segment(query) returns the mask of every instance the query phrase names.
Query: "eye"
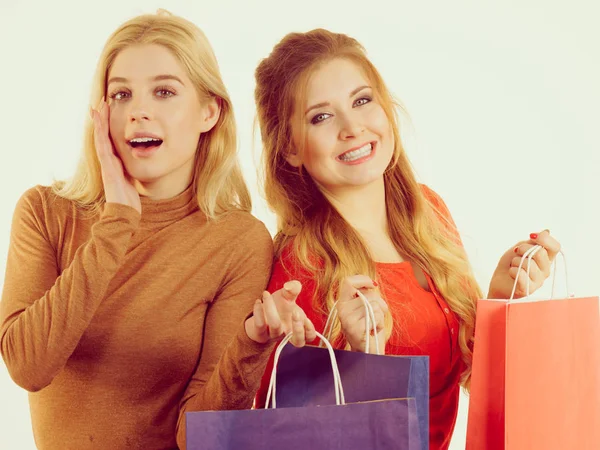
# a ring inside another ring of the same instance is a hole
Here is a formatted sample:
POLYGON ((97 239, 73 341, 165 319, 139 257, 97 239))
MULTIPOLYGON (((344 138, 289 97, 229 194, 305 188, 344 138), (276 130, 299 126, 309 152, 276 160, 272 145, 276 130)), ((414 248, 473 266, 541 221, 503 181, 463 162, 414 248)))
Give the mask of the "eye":
POLYGON ((331 116, 330 114, 326 113, 320 113, 312 118, 311 120, 311 124, 315 125, 325 120, 331 116))
POLYGON ((122 91, 117 91, 109 95, 109 98, 115 101, 119 101, 123 100, 129 96, 130 95, 128 92, 122 91))
POLYGON ((156 95, 159 97, 164 98, 168 98, 173 96, 177 94, 171 89, 167 88, 159 88, 158 90, 157 88, 156 95))
POLYGON ((354 102, 354 106, 362 106, 370 102, 371 102, 371 98, 365 97, 363 97, 358 99, 354 102))

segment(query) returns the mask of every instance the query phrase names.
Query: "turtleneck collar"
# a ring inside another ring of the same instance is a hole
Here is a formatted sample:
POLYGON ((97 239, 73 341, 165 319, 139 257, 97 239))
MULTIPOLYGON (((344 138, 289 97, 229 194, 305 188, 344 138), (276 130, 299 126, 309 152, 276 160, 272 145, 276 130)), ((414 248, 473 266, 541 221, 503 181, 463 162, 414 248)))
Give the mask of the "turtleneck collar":
POLYGON ((153 200, 147 197, 141 197, 142 214, 141 218, 142 222, 168 222, 178 220, 184 218, 195 210, 199 209, 197 198, 194 191, 194 185, 193 183, 181 193, 174 197, 166 199, 157 200, 153 200))

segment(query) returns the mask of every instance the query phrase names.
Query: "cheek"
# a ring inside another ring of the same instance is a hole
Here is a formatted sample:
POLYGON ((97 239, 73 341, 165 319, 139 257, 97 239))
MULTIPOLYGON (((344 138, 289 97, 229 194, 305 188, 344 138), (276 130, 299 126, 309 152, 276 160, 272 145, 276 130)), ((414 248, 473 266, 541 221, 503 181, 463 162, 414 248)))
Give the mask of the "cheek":
POLYGON ((309 133, 306 145, 304 158, 308 164, 316 164, 325 163, 328 161, 335 150, 336 138, 332 128, 328 129, 328 127, 320 127, 315 129, 309 133))
POLYGON ((387 136, 391 134, 391 124, 388 119, 382 107, 372 109, 370 120, 377 132, 383 136, 387 136))
POLYGON ((171 150, 186 154, 196 150, 199 138, 198 123, 197 119, 185 111, 186 110, 173 110, 172 113, 164 112, 157 118, 159 123, 161 124, 161 128, 167 139, 168 145, 171 150))

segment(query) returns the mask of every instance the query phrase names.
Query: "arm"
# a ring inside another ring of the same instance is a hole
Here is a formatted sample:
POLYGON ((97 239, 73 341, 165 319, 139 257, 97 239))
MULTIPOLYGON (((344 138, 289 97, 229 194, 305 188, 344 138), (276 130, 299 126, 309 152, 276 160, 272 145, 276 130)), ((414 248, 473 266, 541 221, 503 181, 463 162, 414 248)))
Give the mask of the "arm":
POLYGON ((33 188, 19 200, 13 217, 5 280, 0 308, 0 349, 10 375, 17 384, 30 391, 37 391, 47 386, 62 369, 73 352, 103 299, 110 281, 122 263, 132 235, 139 221, 139 213, 127 206, 107 203, 98 222, 93 225, 90 239, 78 249, 71 264, 59 275, 56 251, 49 239, 43 211, 43 197, 33 188))
POLYGON ((256 343, 247 336, 245 329, 245 320, 252 311, 254 302, 261 297, 270 275, 273 255, 271 236, 261 222, 249 230, 237 244, 240 250, 232 258, 233 263, 228 269, 228 277, 223 288, 209 307, 206 315, 201 355, 199 363, 182 398, 177 429, 177 443, 180 448, 185 449, 185 413, 192 411, 238 409, 250 408, 269 355, 276 341, 265 344, 256 343))

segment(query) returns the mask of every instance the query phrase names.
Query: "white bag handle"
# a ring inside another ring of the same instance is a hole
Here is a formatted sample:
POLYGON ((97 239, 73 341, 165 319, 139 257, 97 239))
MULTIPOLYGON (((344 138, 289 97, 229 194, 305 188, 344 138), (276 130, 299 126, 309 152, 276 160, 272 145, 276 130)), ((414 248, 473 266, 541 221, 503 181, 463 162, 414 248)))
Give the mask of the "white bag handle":
MULTIPOLYGON (((527 272, 526 294, 525 299, 529 298, 531 294, 530 291, 530 276, 529 278, 531 260, 535 254, 543 248, 541 245, 535 245, 524 253, 519 265, 512 292, 509 301, 518 301, 514 297, 516 291, 518 279, 521 273, 521 269, 525 260, 527 259, 527 267, 526 274, 527 272)), ((566 258, 561 249, 558 253, 562 256, 563 262, 565 269, 565 279, 567 292, 567 296, 573 297, 574 295, 568 293, 570 292, 568 278, 568 274, 566 258)), ((552 284, 551 299, 554 299, 557 264, 556 259, 553 263, 552 284)))
MULTIPOLYGON (((376 350, 376 354, 380 355, 379 344, 379 339, 376 330, 376 322, 373 309, 367 298, 358 289, 357 291, 358 297, 362 299, 366 312, 365 323, 365 332, 366 336, 365 349, 365 353, 370 353, 370 333, 373 329, 375 338, 376 350)), ((323 332, 329 341, 333 330, 333 324, 338 315, 337 310, 338 300, 334 304, 326 322, 323 332)))
MULTIPOLYGON (((324 343, 328 350, 331 362, 333 374, 336 402, 336 406, 345 405, 345 399, 339 370, 333 348, 329 342, 324 336, 317 332, 317 337, 324 343)), ((293 334, 289 333, 278 346, 275 352, 273 367, 265 404, 265 409, 268 409, 271 402, 274 410, 276 407, 276 378, 277 368, 281 352, 291 339, 293 334)))

